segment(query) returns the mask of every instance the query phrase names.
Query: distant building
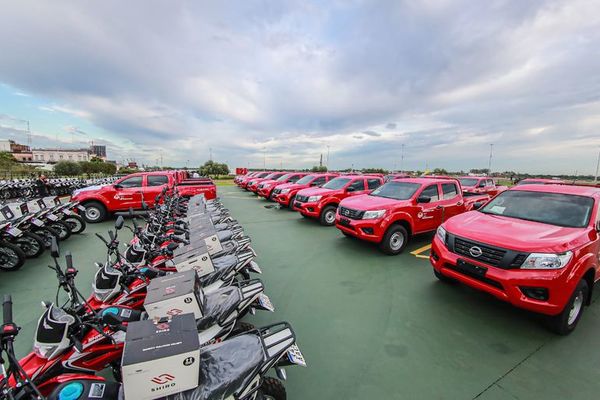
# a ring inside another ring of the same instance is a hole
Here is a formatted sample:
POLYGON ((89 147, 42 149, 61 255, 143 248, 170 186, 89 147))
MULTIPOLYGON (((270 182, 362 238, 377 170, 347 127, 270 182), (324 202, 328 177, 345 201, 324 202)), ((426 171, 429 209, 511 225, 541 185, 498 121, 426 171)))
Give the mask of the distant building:
POLYGON ((53 164, 62 161, 71 161, 75 162, 82 161, 90 161, 90 155, 88 149, 32 149, 33 157, 33 162, 48 163, 53 164))
POLYGON ((33 155, 31 151, 27 152, 12 153, 13 157, 19 162, 25 163, 34 161, 33 160, 33 155))
POLYGON ((5 139, 1 139, 0 142, 0 151, 4 151, 14 153, 24 153, 31 152, 30 147, 26 145, 19 144, 12 140, 5 139))
POLYGON ((104 145, 92 145, 90 148, 90 152, 92 156, 95 156, 100 158, 104 160, 106 159, 106 146, 104 145))

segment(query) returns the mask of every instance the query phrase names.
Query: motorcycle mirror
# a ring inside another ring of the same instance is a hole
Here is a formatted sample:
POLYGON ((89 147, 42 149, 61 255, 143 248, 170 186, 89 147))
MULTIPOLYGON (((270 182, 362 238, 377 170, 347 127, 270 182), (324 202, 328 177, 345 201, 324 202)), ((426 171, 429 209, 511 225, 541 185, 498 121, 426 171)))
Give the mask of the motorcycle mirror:
POLYGON ((48 301, 41 301, 41 306, 46 309, 50 307, 52 303, 48 301))
POLYGON ((122 216, 118 216, 118 217, 115 223, 115 229, 119 230, 122 229, 122 228, 124 224, 124 218, 122 216))
POLYGON ((94 262, 94 264, 98 269, 99 267, 99 269, 104 267, 104 265, 102 263, 98 262, 94 262))
POLYGON ((55 259, 60 257, 60 255, 58 243, 56 237, 52 237, 51 248, 51 254, 52 258, 56 258, 55 259))
POLYGON ((105 312, 104 314, 103 312, 102 319, 103 323, 107 325, 112 326, 120 325, 122 322, 121 318, 115 314, 109 312, 105 312))
POLYGON ((133 208, 130 207, 129 210, 129 214, 128 212, 129 217, 133 218, 134 215, 133 208))

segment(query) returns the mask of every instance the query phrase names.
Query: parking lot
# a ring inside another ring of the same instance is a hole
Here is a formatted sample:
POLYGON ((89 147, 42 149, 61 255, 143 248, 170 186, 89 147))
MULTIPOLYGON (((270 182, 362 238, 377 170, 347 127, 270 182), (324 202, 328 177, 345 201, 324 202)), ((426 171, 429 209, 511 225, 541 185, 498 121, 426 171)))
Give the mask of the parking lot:
MULTIPOLYGON (((576 331, 568 337, 560 337, 546 331, 538 318, 464 286, 443 284, 435 279, 426 255, 431 236, 417 237, 402 255, 394 257, 383 255, 374 246, 345 237, 335 228, 326 228, 293 212, 272 207, 270 203, 235 187, 223 187, 218 190, 222 199, 252 239, 268 294, 277 308, 274 314, 259 312, 249 320, 257 325, 283 320, 289 321, 297 333, 298 343, 308 362, 308 368, 293 367, 288 369, 287 392, 290 399, 586 399, 597 398, 600 354, 594 343, 600 328, 600 311, 597 302, 588 308, 576 331)), ((19 271, 0 275, 0 293, 12 293, 15 306, 15 321, 24 328, 17 340, 18 356, 24 355, 31 347, 34 328, 41 311, 38 301, 53 299, 56 291, 56 280, 51 270, 45 267, 50 261, 48 254, 29 262, 19 271)), ((61 251, 71 250, 80 273, 78 279, 82 292, 89 293, 94 270, 93 261, 104 261, 105 248, 93 233, 106 231, 112 223, 89 225, 84 235, 66 241, 61 251)), ((123 231, 123 237, 129 239, 128 231, 123 231)))

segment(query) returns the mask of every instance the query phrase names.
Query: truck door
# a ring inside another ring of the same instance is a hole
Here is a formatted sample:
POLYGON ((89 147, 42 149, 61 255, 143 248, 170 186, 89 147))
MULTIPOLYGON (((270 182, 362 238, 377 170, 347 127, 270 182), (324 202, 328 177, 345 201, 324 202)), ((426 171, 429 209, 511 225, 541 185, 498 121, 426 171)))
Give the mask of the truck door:
POLYGON ((444 221, 453 216, 460 214, 464 209, 464 201, 455 183, 450 182, 448 183, 441 183, 441 189, 442 197, 439 203, 443 208, 440 223, 444 222, 444 221))
POLYGON ((115 205, 114 209, 119 210, 126 210, 130 208, 139 209, 141 208, 141 203, 142 193, 141 193, 143 181, 143 175, 127 178, 119 182, 115 188, 116 192, 114 196, 114 203, 115 205))
POLYGON ((144 199, 146 203, 150 206, 154 205, 156 196, 158 196, 170 181, 167 175, 146 175, 146 184, 142 190, 144 194, 144 199))
POLYGON ((417 215, 418 221, 415 228, 415 232, 424 232, 433 230, 437 228, 441 222, 442 218, 443 207, 440 203, 440 191, 437 183, 426 186, 417 197, 417 200, 429 198, 429 202, 418 202, 417 206, 419 210, 417 215))
POLYGON ((363 178, 357 178, 347 185, 344 191, 345 192, 345 196, 354 196, 364 194, 369 192, 365 184, 365 179, 363 178))

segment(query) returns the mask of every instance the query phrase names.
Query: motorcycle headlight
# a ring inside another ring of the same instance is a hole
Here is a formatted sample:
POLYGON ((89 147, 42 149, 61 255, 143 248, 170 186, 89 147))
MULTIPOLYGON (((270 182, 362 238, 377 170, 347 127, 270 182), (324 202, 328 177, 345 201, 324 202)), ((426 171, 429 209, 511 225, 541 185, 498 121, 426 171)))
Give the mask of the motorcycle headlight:
POLYGON ((290 191, 290 189, 282 189, 280 193, 283 194, 289 193, 290 191))
POLYGON ((45 359, 50 359, 54 353, 55 353, 59 346, 57 345, 45 345, 41 344, 37 343, 39 344, 34 345, 34 353, 38 356, 45 359))
POLYGON ((365 213, 363 215, 362 219, 376 219, 380 218, 385 214, 386 210, 374 210, 372 211, 365 211, 365 213))
POLYGON ((571 259, 573 254, 571 251, 566 251, 568 252, 558 254, 548 253, 533 253, 528 256, 521 266, 521 269, 559 269, 564 267, 568 264, 571 259))
POLYGON ((439 226, 436 232, 436 234, 440 240, 444 243, 446 242, 446 230, 441 226, 439 226))
POLYGON ((319 201, 322 197, 321 195, 318 195, 314 196, 310 196, 307 201, 310 202, 314 202, 319 201))

